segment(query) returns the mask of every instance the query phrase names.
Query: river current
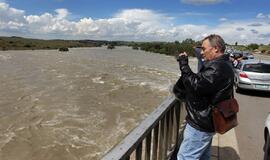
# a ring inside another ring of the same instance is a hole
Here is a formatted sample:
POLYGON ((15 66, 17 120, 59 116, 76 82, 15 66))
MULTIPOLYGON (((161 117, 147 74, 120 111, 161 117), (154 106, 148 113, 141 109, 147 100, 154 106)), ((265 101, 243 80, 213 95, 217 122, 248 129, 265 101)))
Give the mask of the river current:
MULTIPOLYGON (((98 48, 74 48, 67 52, 59 52, 55 50, 15 51, 0 51, 0 160, 95 160, 100 158, 123 138, 144 119, 170 94, 169 89, 175 82, 180 74, 177 62, 174 57, 136 50, 126 47, 118 47, 110 51, 104 47, 98 48)), ((190 58, 190 64, 196 64, 195 58, 190 58)))

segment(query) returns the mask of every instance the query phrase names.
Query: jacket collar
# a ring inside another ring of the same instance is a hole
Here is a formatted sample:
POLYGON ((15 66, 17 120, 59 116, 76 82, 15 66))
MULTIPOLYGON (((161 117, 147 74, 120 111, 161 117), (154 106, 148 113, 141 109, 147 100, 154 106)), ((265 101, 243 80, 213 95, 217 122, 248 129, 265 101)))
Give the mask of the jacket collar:
POLYGON ((228 61, 229 59, 229 55, 228 54, 224 54, 215 59, 208 61, 204 61, 207 63, 209 63, 219 61, 228 61))
POLYGON ((201 71, 205 69, 205 67, 207 67, 213 63, 215 62, 228 61, 229 61, 229 55, 227 54, 223 54, 223 55, 213 60, 207 61, 204 62, 204 64, 199 71, 201 71))

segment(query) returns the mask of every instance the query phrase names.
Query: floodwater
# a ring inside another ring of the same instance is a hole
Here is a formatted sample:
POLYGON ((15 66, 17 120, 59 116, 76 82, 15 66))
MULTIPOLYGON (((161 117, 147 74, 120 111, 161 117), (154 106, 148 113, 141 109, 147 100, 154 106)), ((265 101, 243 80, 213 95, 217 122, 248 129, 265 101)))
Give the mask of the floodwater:
MULTIPOLYGON (((108 50, 104 47, 99 48, 80 48, 72 49, 67 53, 54 50, 20 51, 8 51, 0 52, 0 160, 94 160, 99 159, 108 151, 121 140, 162 102, 169 94, 169 88, 177 79, 179 74, 177 62, 174 57, 134 50, 127 47, 117 47, 113 50, 108 50)), ((191 63, 196 62, 192 58, 191 63)))

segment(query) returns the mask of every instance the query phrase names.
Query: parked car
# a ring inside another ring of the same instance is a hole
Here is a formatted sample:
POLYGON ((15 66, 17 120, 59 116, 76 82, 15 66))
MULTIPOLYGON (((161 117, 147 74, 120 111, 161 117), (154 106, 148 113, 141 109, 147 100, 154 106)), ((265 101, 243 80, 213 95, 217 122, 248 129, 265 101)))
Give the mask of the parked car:
POLYGON ((253 59, 254 59, 254 55, 252 53, 245 51, 239 51, 235 52, 231 52, 230 55, 231 57, 236 59, 241 58, 242 60, 253 59))
POLYGON ((270 92, 270 61, 266 60, 263 60, 252 59, 248 60, 242 61, 241 62, 235 69, 235 82, 236 92, 238 92, 242 89, 255 90, 265 91, 270 92))
POLYGON ((270 160, 270 131, 269 133, 270 129, 270 115, 269 113, 265 122, 264 135, 264 139, 265 143, 263 148, 264 152, 264 160, 270 160))
POLYGON ((244 60, 249 59, 254 59, 254 55, 252 53, 248 52, 242 52, 242 55, 244 60))
POLYGON ((232 52, 230 53, 230 57, 235 58, 235 59, 239 58, 243 56, 243 53, 239 51, 237 52, 232 52))

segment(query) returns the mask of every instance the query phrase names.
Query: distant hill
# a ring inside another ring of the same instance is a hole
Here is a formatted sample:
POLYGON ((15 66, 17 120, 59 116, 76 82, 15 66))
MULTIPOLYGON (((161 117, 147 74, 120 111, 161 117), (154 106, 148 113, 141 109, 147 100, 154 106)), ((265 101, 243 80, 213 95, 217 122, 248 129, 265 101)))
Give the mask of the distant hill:
POLYGON ((45 49, 55 49, 62 48, 67 47, 65 48, 84 47, 98 47, 110 43, 109 41, 89 40, 58 40, 60 39, 50 40, 34 39, 18 37, 12 36, 14 37, 1 37, 0 35, 0 50, 26 50, 45 49))

